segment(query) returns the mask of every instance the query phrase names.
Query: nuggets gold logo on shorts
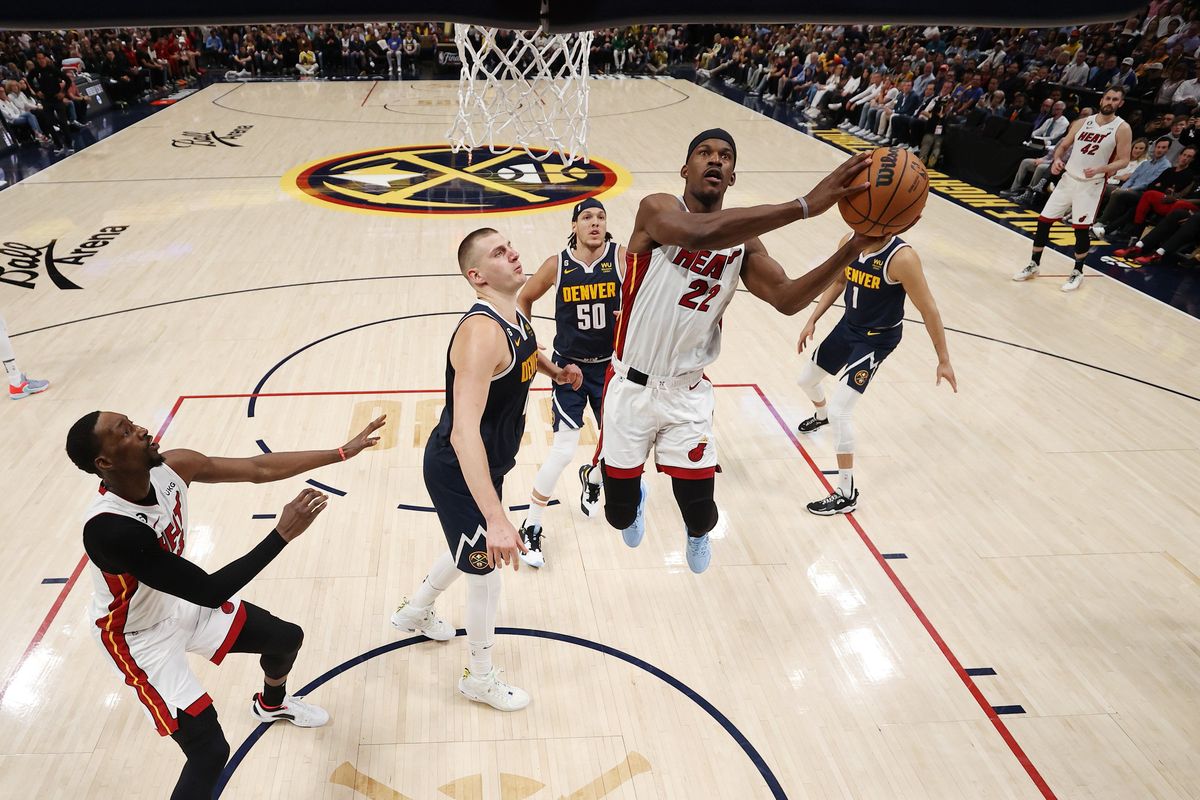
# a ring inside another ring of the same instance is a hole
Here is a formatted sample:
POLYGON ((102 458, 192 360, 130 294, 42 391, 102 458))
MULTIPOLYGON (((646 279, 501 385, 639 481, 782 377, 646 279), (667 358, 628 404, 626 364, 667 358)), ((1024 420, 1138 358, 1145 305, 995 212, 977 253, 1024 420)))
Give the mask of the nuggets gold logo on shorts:
POLYGON ((468 556, 468 560, 471 566, 476 569, 486 569, 488 566, 488 559, 486 551, 473 551, 468 556))
POLYGON ((859 386, 864 386, 868 381, 870 376, 870 372, 864 369, 856 372, 853 377, 855 384, 859 386))

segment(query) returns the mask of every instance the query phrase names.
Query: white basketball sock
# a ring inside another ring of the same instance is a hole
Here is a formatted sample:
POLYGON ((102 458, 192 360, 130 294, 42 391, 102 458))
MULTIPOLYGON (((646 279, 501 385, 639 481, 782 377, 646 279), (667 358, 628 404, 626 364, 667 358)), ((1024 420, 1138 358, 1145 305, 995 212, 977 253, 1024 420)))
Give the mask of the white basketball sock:
POLYGON ((846 467, 846 469, 839 469, 838 476, 838 484, 837 491, 844 497, 848 498, 852 497, 854 489, 853 470, 846 467))
POLYGON ((15 355, 11 345, 4 319, 0 315, 0 361, 2 361, 11 386, 18 387, 22 384, 21 373, 15 361, 15 355))
POLYGON ((465 626, 470 652, 469 669, 473 676, 483 677, 492 671, 492 648, 494 644, 496 619, 501 587, 501 578, 498 569, 485 575, 467 574, 468 587, 465 626))
POLYGON ((529 508, 525 520, 526 526, 540 526, 546 507, 547 501, 540 501, 531 494, 529 508))
POLYGON ((410 605, 421 609, 431 607, 439 596, 463 573, 459 570, 452 554, 446 551, 435 561, 428 574, 410 600, 410 605))

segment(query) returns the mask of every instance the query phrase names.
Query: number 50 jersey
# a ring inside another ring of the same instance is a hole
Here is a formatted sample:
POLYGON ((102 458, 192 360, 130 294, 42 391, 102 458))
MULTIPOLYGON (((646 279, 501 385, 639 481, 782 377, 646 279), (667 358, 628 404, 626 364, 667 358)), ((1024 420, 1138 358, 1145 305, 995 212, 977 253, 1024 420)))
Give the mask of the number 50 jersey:
POLYGON ((555 310, 556 332, 554 343, 554 351, 567 359, 588 363, 607 361, 613 354, 613 332, 620 302, 621 282, 618 260, 618 244, 610 240, 600 257, 589 265, 576 260, 569 247, 560 252, 555 288, 556 296, 555 310))
POLYGON ((627 253, 620 317, 615 336, 615 355, 624 364, 652 376, 666 378, 701 371, 716 360, 720 352, 721 318, 737 287, 745 255, 744 244, 718 250, 689 250, 676 246, 659 246, 647 253, 627 253))

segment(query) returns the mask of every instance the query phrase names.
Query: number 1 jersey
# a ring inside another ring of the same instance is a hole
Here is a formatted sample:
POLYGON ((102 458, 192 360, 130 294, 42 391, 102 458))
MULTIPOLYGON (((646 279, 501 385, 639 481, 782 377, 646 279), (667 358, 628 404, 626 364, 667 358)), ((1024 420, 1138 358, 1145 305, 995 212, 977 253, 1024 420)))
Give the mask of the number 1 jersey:
POLYGON ((661 379, 701 371, 716 360, 720 352, 722 316, 737 287, 745 255, 745 245, 740 245, 718 250, 688 250, 682 247, 661 245, 648 252, 626 254, 626 268, 622 286, 621 313, 615 331, 614 354, 625 365, 661 379))

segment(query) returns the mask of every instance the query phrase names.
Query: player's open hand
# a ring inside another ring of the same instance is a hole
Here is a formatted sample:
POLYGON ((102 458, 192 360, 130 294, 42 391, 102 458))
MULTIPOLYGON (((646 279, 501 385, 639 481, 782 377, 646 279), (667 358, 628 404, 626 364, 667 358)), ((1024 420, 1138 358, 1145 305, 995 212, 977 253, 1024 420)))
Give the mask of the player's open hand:
POLYGON ((818 183, 804 198, 808 208, 809 217, 815 216, 825 212, 844 197, 857 195, 869 187, 864 174, 871 156, 869 152, 863 152, 855 155, 841 164, 818 183))
POLYGON ((936 372, 937 379, 935 385, 939 387, 943 379, 947 381, 955 393, 957 393, 957 383, 955 374, 953 369, 949 362, 939 362, 936 372))
POLYGON ((344 445, 341 449, 345 459, 349 459, 368 447, 372 447, 379 442, 381 438, 371 435, 386 424, 386 414, 373 420, 356 436, 344 445))
POLYGON ((516 552, 525 553, 529 552, 520 538, 516 529, 508 519, 502 518, 487 521, 485 536, 487 544, 488 565, 498 569, 511 564, 514 570, 519 569, 519 559, 516 552))
POLYGON ((815 331, 815 325, 811 319, 803 328, 798 339, 797 348, 797 353, 803 353, 807 343, 812 341, 815 331))
POLYGON ((325 508, 328 501, 327 495, 313 488, 306 488, 295 499, 286 505, 280 515, 275 529, 284 540, 289 542, 301 535, 325 508))
POLYGON ((580 389, 583 381, 583 377, 582 372, 579 366, 575 364, 568 364, 562 368, 557 377, 554 379, 556 384, 569 384, 575 390, 580 389))

